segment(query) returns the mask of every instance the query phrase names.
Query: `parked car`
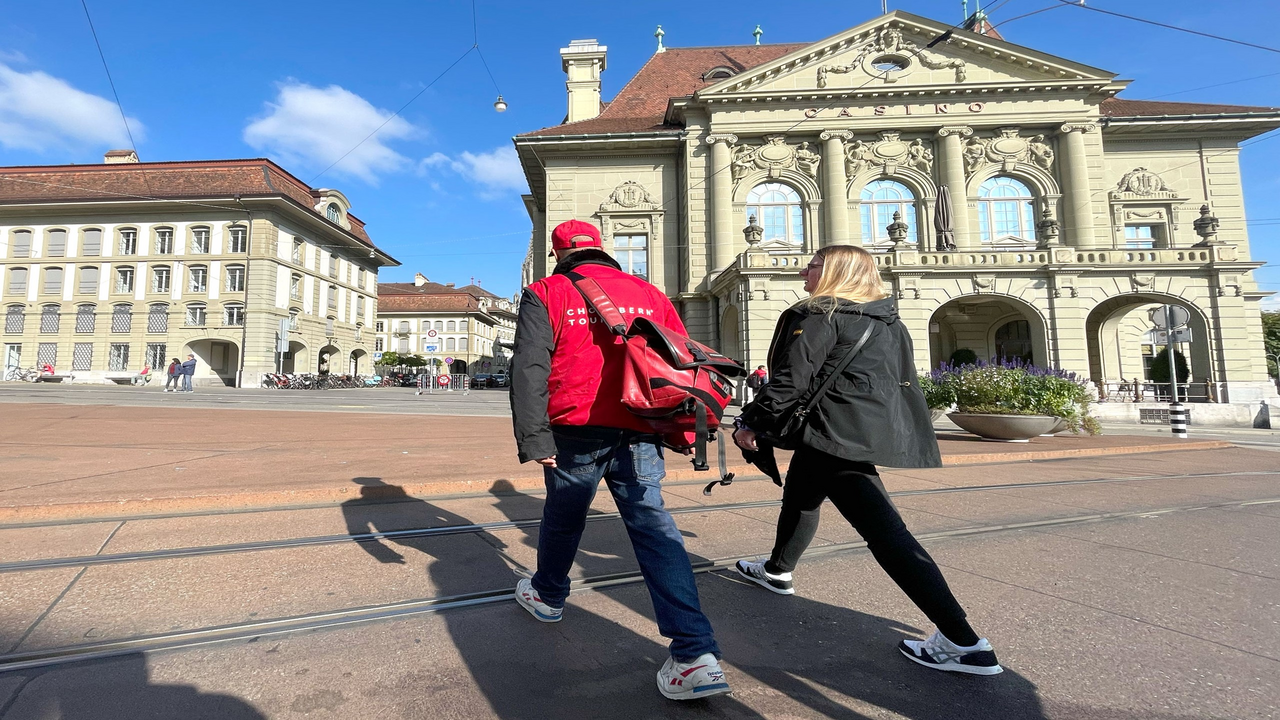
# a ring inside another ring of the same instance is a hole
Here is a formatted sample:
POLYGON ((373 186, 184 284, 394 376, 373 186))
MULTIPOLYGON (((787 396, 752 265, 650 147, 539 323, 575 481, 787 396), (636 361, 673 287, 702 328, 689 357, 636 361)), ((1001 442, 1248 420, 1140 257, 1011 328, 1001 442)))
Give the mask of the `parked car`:
POLYGON ((491 375, 486 373, 479 373, 472 376, 471 385, 473 388, 482 389, 494 386, 493 385, 493 379, 491 375))
POLYGON ((418 384, 418 374, 412 373, 404 373, 399 375, 398 379, 400 387, 416 387, 418 384))
POLYGON ((491 378, 493 387, 502 388, 508 387, 509 383, 508 376, 503 372, 492 374, 491 378))

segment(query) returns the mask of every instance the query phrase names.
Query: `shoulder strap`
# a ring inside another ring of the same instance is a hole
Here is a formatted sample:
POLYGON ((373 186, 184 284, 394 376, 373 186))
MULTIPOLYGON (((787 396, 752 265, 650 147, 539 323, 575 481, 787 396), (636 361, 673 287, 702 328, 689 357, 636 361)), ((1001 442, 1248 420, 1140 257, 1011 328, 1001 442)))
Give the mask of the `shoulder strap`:
POLYGON ((802 417, 806 415, 828 391, 835 380, 848 366, 865 345, 874 327, 875 320, 867 318, 867 326, 857 342, 823 380, 821 384, 805 399, 801 403, 796 411, 797 415, 802 417))
POLYGON ((565 274, 587 303, 615 335, 626 335, 628 329, 626 320, 617 308, 608 295, 596 280, 575 272, 569 272, 565 274))

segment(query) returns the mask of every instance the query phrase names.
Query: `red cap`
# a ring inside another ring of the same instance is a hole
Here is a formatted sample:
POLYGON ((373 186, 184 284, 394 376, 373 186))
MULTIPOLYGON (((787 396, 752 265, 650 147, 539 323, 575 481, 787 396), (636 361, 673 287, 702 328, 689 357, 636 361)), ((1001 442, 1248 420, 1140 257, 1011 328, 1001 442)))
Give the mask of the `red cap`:
POLYGON ((552 232, 552 250, 559 250, 592 247, 602 248, 603 246, 599 230, 592 224, 577 220, 569 220, 558 225, 552 232))

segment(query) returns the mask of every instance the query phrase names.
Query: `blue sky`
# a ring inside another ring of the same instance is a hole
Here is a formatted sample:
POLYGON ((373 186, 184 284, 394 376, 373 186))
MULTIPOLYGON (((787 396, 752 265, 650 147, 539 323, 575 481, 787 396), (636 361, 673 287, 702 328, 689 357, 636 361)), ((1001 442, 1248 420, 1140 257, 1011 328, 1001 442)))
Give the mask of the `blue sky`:
MULTIPOLYGON (((661 22, 669 47, 747 43, 757 22, 763 26, 765 42, 814 41, 879 14, 879 0, 780 4, 745 0, 713 12, 695 3, 528 2, 477 0, 480 46, 511 109, 500 115, 491 109, 496 92, 476 54, 471 53, 374 137, 325 174, 317 175, 453 63, 473 44, 471 2, 254 2, 180 3, 143 0, 88 0, 98 32, 144 161, 270 156, 306 182, 344 191, 376 241, 405 264, 382 274, 384 280, 404 280, 419 271, 439 282, 480 282, 503 295, 516 292, 530 225, 518 196, 525 188, 511 148, 511 135, 560 122, 565 112, 564 80, 557 51, 574 38, 595 37, 610 48, 603 93, 609 99, 654 51, 653 29, 661 22)), ((100 162, 102 150, 128 145, 79 0, 8 3, 0 21, 0 165, 100 162)), ((1135 81, 1125 97, 1280 106, 1280 76, 1233 82, 1280 71, 1280 55, 1065 7, 1011 22, 1000 29, 1008 40, 1110 70, 1135 81)), ((1280 3, 1257 0, 1090 0, 1090 4, 1264 45, 1278 44, 1271 29, 1280 25, 1280 3)), ((1280 263, 1280 138, 1245 149, 1243 172, 1254 257, 1280 263)), ((907 0, 889 5, 951 23, 962 18, 959 0, 907 0)), ((994 23, 1051 5, 1053 0, 992 0, 994 23)), ((1263 289, 1280 291, 1280 266, 1257 273, 1263 289)))

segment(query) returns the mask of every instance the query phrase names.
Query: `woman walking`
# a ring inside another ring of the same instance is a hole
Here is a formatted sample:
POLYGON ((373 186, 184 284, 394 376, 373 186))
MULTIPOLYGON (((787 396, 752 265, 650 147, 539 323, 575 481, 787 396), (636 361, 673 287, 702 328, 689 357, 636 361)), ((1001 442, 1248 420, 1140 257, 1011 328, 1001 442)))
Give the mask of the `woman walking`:
POLYGON ((778 594, 794 594, 792 572, 817 531, 821 504, 828 498, 865 540, 876 561, 939 629, 928 640, 903 640, 898 649, 914 662, 940 670, 992 676, 1003 671, 989 642, 974 633, 936 564, 906 527, 883 487, 875 465, 898 467, 940 467, 941 461, 929 411, 918 384, 910 335, 899 320, 894 302, 885 294, 875 261, 865 250, 852 246, 829 246, 820 250, 801 273, 810 296, 783 313, 777 325, 768 358, 773 377, 736 421, 735 442, 746 451, 759 451, 759 443, 786 432, 794 453, 786 479, 774 548, 768 561, 738 561, 736 570, 749 580, 778 594), (786 421, 809 400, 813 401, 798 433, 786 421), (820 386, 829 376, 833 381, 819 394, 820 386))

